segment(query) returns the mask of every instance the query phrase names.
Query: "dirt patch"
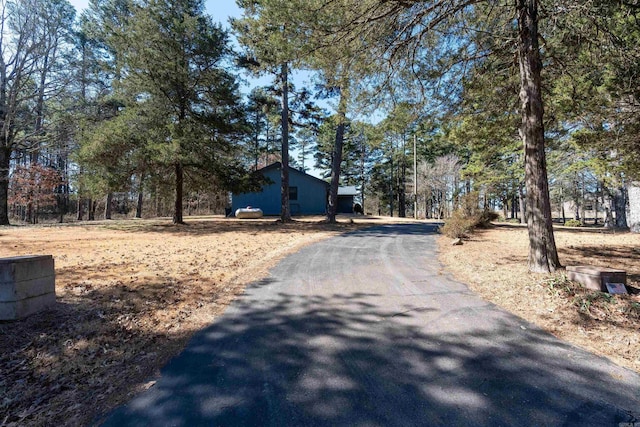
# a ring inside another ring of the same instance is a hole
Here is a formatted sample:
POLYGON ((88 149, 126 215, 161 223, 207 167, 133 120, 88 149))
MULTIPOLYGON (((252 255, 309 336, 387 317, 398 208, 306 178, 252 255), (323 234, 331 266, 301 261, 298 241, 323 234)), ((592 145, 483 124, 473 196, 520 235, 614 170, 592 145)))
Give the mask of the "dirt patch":
POLYGON ((560 338, 600 355, 605 356, 623 366, 640 372, 640 238, 638 234, 562 228, 556 229, 555 236, 561 262, 565 265, 593 265, 627 270, 630 295, 616 296, 588 290, 566 279, 564 270, 552 275, 541 275, 529 273, 527 268, 528 240, 526 228, 517 226, 500 226, 487 230, 479 230, 461 246, 451 246, 451 238, 439 237, 440 260, 446 268, 458 280, 466 283, 485 299, 538 325, 560 338))
POLYGON ((215 218, 188 219, 189 225, 175 226, 165 221, 119 221, 50 226, 0 228, 0 257, 33 254, 53 254, 55 260, 57 307, 18 322, 0 323, 0 425, 85 425, 149 385, 142 382, 156 374, 159 368, 182 349, 193 333, 205 326, 222 313, 227 305, 243 290, 245 285, 266 275, 269 267, 285 255, 307 244, 347 231, 383 222, 375 217, 364 219, 342 219, 338 225, 321 224, 316 217, 284 225, 272 220, 254 220, 244 221, 215 218))

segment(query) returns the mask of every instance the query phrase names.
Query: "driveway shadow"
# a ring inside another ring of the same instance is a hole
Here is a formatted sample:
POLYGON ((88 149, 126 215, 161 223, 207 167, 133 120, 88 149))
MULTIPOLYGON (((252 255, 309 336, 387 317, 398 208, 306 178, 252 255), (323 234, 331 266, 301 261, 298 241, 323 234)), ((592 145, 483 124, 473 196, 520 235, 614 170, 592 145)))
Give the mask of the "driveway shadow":
MULTIPOLYGON (((496 328, 490 332, 470 324, 457 333, 443 334, 413 325, 410 318, 423 313, 409 311, 401 314, 386 310, 374 302, 379 295, 362 293, 321 296, 303 296, 280 293, 267 300, 244 298, 212 326, 198 333, 185 351, 166 366, 154 387, 114 413, 105 421, 104 426, 170 425, 175 426, 208 425, 328 426, 489 425, 513 425, 613 426, 637 420, 640 388, 637 375, 600 359, 594 364, 592 355, 560 342, 546 332, 521 326, 522 321, 512 316, 487 312, 487 316, 496 316, 496 328), (549 357, 551 348, 565 357, 549 357), (626 382, 617 382, 614 377, 626 376, 626 382)), ((249 293, 267 282, 255 284, 249 293)))

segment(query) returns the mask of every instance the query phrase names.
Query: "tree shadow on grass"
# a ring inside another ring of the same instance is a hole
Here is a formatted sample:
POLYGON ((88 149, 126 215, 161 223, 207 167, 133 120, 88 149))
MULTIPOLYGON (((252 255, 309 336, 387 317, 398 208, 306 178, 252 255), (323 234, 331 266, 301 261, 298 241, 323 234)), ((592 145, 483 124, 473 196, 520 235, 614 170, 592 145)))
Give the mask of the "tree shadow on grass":
POLYGON ((134 233, 155 233, 191 236, 202 236, 233 232, 240 233, 260 233, 265 231, 286 233, 297 232, 319 232, 336 231, 340 232, 354 230, 371 226, 370 224, 347 223, 328 224, 320 221, 315 222, 307 221, 295 221, 284 224, 275 219, 244 220, 218 219, 216 220, 188 220, 186 224, 176 225, 169 222, 154 221, 144 222, 122 222, 111 224, 103 224, 101 227, 106 229, 134 233))
POLYGON ((119 231, 129 233, 150 233, 192 236, 202 236, 231 233, 255 234, 267 231, 284 233, 301 232, 307 233, 320 232, 346 232, 362 230, 378 227, 387 227, 392 228, 397 226, 404 227, 405 230, 415 226, 428 228, 432 232, 437 232, 438 223, 418 223, 412 222, 381 225, 383 218, 373 218, 358 216, 347 216, 339 218, 337 223, 327 223, 324 219, 295 218, 290 222, 283 224, 277 217, 267 217, 259 219, 239 220, 220 217, 210 217, 186 218, 185 224, 173 224, 170 219, 126 220, 99 221, 56 224, 55 227, 70 227, 87 230, 104 230, 119 231))
POLYGON ((123 283, 100 285, 103 280, 89 281, 80 280, 84 273, 72 270, 57 272, 68 276, 68 288, 58 290, 58 301, 52 309, 38 313, 16 322, 0 324, 0 425, 88 425, 93 418, 125 400, 162 366, 182 349, 189 338, 203 324, 187 320, 192 316, 220 314, 225 306, 241 291, 241 286, 229 284, 203 292, 191 285, 179 284, 177 278, 165 277, 146 281, 136 286, 128 286, 123 283))
POLYGON ((631 233, 628 229, 615 229, 617 228, 610 229, 599 226, 597 227, 590 226, 574 227, 570 227, 560 226, 554 225, 554 231, 559 232, 566 232, 574 234, 607 234, 614 235, 619 234, 623 235, 631 233))
POLYGON ((588 260, 595 259, 605 260, 609 259, 615 262, 621 262, 629 263, 632 265, 640 266, 640 253, 635 250, 637 249, 630 245, 626 246, 618 245, 610 245, 592 246, 581 245, 563 249, 563 250, 567 255, 588 260))
POLYGON ((634 378, 623 383, 612 382, 610 366, 591 363, 592 356, 558 341, 542 331, 518 327, 511 316, 503 316, 492 330, 471 325, 456 333, 443 334, 414 324, 423 313, 414 311, 398 312, 388 311, 374 303, 377 296, 369 294, 339 294, 328 296, 299 296, 280 293, 264 300, 243 299, 212 326, 196 334, 187 349, 165 367, 155 386, 112 414, 105 422, 105 426, 142 425, 259 425, 282 426, 315 425, 384 426, 431 425, 611 425, 636 420, 639 401, 637 376, 626 370, 634 378))
POLYGON ((365 231, 372 228, 376 229, 371 233, 378 233, 386 235, 393 234, 435 233, 438 229, 439 223, 417 223, 413 222, 388 224, 383 225, 377 224, 382 219, 377 219, 373 222, 366 217, 360 221, 354 216, 355 222, 347 221, 343 218, 336 223, 328 223, 322 219, 314 220, 299 218, 283 224, 276 218, 268 218, 248 220, 242 220, 218 218, 200 219, 187 220, 186 224, 176 225, 166 221, 151 220, 147 221, 121 221, 110 223, 101 223, 99 227, 116 231, 173 234, 192 236, 212 235, 229 232, 248 233, 258 233, 266 231, 287 233, 296 232, 352 232, 365 231))
MULTIPOLYGON (((554 231, 559 232, 565 232, 577 234, 629 234, 629 229, 609 229, 599 226, 566 227, 554 222, 554 231)), ((497 228, 503 229, 522 230, 527 230, 527 224, 499 223, 495 222, 491 224, 497 228)))

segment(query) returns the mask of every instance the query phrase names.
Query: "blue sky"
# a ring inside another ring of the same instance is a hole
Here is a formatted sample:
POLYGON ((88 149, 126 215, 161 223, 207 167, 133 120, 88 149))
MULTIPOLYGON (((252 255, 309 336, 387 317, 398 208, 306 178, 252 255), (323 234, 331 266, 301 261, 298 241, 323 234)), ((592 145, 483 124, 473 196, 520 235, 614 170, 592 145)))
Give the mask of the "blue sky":
MULTIPOLYGON (((221 22, 226 25, 229 17, 240 17, 241 12, 234 0, 206 0, 205 6, 208 13, 213 17, 214 21, 221 22)), ((88 0, 70 0, 70 2, 76 9, 79 14, 88 4, 88 0)))
POLYGON ((241 11, 233 0, 209 0, 204 3, 209 14, 213 17, 214 21, 222 22, 222 23, 226 24, 229 17, 238 17, 241 15, 241 11))
MULTIPOLYGON (((222 23, 225 27, 229 28, 228 21, 230 17, 241 17, 241 10, 237 5, 235 0, 205 0, 205 7, 208 14, 213 18, 214 22, 222 23)), ((270 84, 272 79, 265 77, 257 79, 244 75, 243 77, 246 81, 242 88, 243 93, 247 93, 250 92, 251 88, 257 86, 264 86, 270 84)), ((75 7, 78 15, 88 6, 89 0, 69 0, 71 4, 75 7)), ((303 81, 296 81, 294 76, 294 83, 298 86, 303 86, 303 81)))

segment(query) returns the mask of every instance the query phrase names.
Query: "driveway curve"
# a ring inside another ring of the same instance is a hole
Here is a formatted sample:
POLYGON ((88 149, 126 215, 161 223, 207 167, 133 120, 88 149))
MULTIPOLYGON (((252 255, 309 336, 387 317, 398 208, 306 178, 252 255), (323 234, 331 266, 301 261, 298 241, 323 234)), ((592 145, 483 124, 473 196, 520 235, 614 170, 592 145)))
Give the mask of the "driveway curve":
POLYGON ((640 425, 640 375, 566 343, 479 298, 464 285, 451 280, 437 263, 434 225, 414 223, 381 226, 341 235, 304 248, 280 262, 266 279, 252 285, 213 325, 195 335, 187 348, 164 368, 154 387, 114 411, 103 424, 107 426, 193 426, 419 426, 623 426, 640 425))

